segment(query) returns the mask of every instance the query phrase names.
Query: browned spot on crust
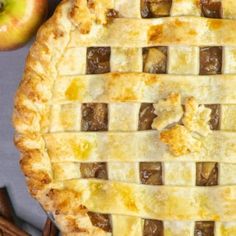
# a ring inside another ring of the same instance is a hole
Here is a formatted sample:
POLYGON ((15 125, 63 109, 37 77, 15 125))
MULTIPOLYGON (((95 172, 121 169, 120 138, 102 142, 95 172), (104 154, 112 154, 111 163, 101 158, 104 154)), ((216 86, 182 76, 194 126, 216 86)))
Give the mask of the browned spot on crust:
POLYGON ((46 171, 38 170, 34 170, 33 167, 34 164, 41 161, 41 155, 40 151, 36 150, 28 150, 27 153, 25 153, 23 157, 20 161, 20 164, 22 169, 25 174, 25 176, 40 182, 39 186, 42 186, 51 182, 51 179, 49 175, 46 171))
MULTIPOLYGON (((122 101, 133 101, 137 99, 137 97, 135 93, 131 88, 127 88, 126 90, 125 88, 125 92, 124 96, 121 96, 120 99, 122 101)), ((119 98, 116 99, 119 100, 119 98)))
POLYGON ((148 75, 148 76, 145 80, 145 84, 147 85, 151 85, 150 86, 156 83, 158 80, 157 76, 152 76, 148 75))
POLYGON ((82 6, 76 5, 79 3, 75 3, 75 4, 70 13, 70 18, 74 21, 72 22, 76 23, 74 24, 79 26, 79 30, 81 34, 87 34, 90 32, 92 25, 92 17, 90 13, 89 8, 85 7, 86 6, 82 6))
POLYGON ((32 125, 33 121, 37 114, 33 111, 25 107, 21 107, 19 105, 16 109, 16 110, 13 117, 14 124, 17 128, 18 124, 20 126, 22 124, 32 125))
POLYGON ((64 36, 64 32, 59 30, 56 30, 53 35, 55 40, 56 39, 57 39, 64 36))
POLYGON ((151 42, 161 42, 163 37, 163 25, 159 25, 155 26, 151 26, 148 32, 148 41, 151 42))
POLYGON ((44 188, 46 184, 47 185, 50 184, 52 180, 48 173, 46 171, 38 170, 33 169, 33 165, 38 162, 40 162, 41 157, 40 152, 36 150, 32 150, 27 152, 20 161, 20 165, 22 170, 27 178, 27 183, 32 196, 36 196, 38 192, 44 188))
POLYGON ((22 80, 19 88, 20 96, 17 98, 19 99, 21 95, 22 99, 23 99, 24 95, 28 98, 34 102, 46 102, 48 101, 48 97, 45 97, 42 93, 38 88, 38 84, 44 85, 42 86, 48 85, 45 80, 45 79, 41 77, 37 74, 29 69, 25 72, 27 72, 27 75, 25 75, 25 79, 23 81, 22 80))
POLYGON ((110 82, 111 84, 111 81, 119 79, 121 76, 121 74, 117 72, 111 72, 113 73, 109 74, 109 80, 111 80, 110 82))
POLYGON ((184 25, 183 22, 178 19, 177 18, 174 22, 174 24, 175 26, 180 28, 181 27, 184 25))
POLYGON ((83 215, 87 214, 87 208, 79 203, 79 199, 81 198, 81 193, 68 189, 58 190, 60 189, 50 189, 47 195, 52 201, 53 203, 54 209, 56 209, 56 214, 67 214, 65 215, 72 214, 76 214, 83 215))
POLYGON ((94 0, 87 0, 88 7, 89 9, 93 9, 94 11, 95 7, 95 3, 94 0))
POLYGON ((214 31, 215 30, 219 30, 223 25, 223 24, 222 20, 218 19, 213 19, 215 20, 212 19, 208 21, 208 24, 209 30, 214 31))
POLYGON ((155 25, 150 27, 148 33, 148 41, 152 43, 161 43, 170 41, 175 41, 179 42, 183 36, 181 34, 179 38, 178 35, 175 34, 176 28, 189 28, 189 24, 178 19, 176 19, 172 21, 166 23, 165 26, 163 24, 159 25, 155 25))
POLYGON ((168 145, 171 153, 176 156, 184 155, 193 152, 199 152, 201 148, 201 142, 192 136, 190 131, 184 126, 178 124, 174 126, 167 130, 162 131, 160 134, 160 140, 164 143, 168 145))
POLYGON ((69 216, 65 219, 67 219, 66 224, 67 222, 67 227, 69 228, 70 232, 81 233, 88 233, 88 230, 84 228, 78 226, 76 222, 76 219, 73 217, 69 216))
POLYGON ((189 31, 189 35, 195 36, 196 34, 197 36, 197 32, 196 31, 192 29, 192 30, 189 31))

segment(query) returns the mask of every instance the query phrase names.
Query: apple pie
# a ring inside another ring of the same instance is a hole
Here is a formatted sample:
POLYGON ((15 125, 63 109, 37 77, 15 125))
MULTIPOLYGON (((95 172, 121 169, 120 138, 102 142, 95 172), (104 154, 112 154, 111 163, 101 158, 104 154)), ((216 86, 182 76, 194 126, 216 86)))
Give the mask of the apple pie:
POLYGON ((54 219, 64 235, 163 236, 236 236, 236 0, 63 0, 51 18, 41 27, 27 58, 23 79, 16 94, 13 121, 16 129, 15 142, 21 153, 20 164, 25 175, 30 193, 54 219))

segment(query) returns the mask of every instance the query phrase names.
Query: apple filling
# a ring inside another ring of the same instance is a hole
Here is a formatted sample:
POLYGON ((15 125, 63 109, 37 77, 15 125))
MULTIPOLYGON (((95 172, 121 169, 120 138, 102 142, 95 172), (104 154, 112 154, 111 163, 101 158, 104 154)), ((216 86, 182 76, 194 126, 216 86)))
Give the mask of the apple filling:
POLYGON ((160 162, 149 162, 145 163, 144 162, 140 163, 140 179, 142 184, 153 185, 162 185, 162 166, 160 162))
POLYGON ((170 15, 170 12, 172 4, 172 0, 141 0, 141 14, 143 18, 154 18, 168 16, 170 15))
POLYGON ((147 219, 144 220, 144 225, 143 236, 163 236, 164 234, 164 230, 163 223, 162 221, 147 219))
POLYGON ((153 104, 149 103, 143 103, 141 106, 139 114, 139 122, 138 129, 141 130, 150 130, 152 129, 152 125, 153 121, 156 117, 155 113, 154 112, 155 110, 153 104))
POLYGON ((110 217, 108 214, 102 214, 98 213, 88 212, 88 214, 93 225, 102 229, 107 232, 112 232, 112 229, 110 217))
POLYGON ((211 118, 209 124, 211 129, 214 130, 219 130, 220 128, 220 120, 221 112, 221 108, 220 104, 213 104, 209 105, 205 105, 206 107, 211 109, 211 118))
POLYGON ((160 74, 166 73, 167 67, 167 47, 160 46, 158 47, 143 48, 143 71, 147 73, 160 74))
POLYGON ((195 226, 194 235, 195 236, 214 236, 214 222, 208 221, 204 221, 206 222, 196 222, 195 226))
POLYGON ((209 162, 203 163, 201 162, 196 164, 196 175, 197 173, 196 180, 196 185, 199 186, 214 186, 218 184, 218 167, 217 163, 213 163, 209 162))
POLYGON ((108 129, 108 108, 107 104, 99 103, 92 103, 88 104, 82 104, 82 118, 81 127, 82 131, 107 131, 108 129))
POLYGON ((87 74, 101 74, 110 72, 110 56, 111 52, 110 47, 91 47, 87 49, 87 74))
POLYGON ((222 6, 220 1, 210 0, 201 0, 200 5, 201 3, 201 8, 202 14, 204 17, 213 18, 221 18, 222 14, 222 6))
POLYGON ((81 163, 80 166, 81 177, 84 178, 93 178, 104 179, 108 179, 107 168, 106 163, 81 163))
POLYGON ((203 75, 210 75, 219 74, 221 73, 222 63, 222 47, 204 47, 200 49, 200 74, 203 75))

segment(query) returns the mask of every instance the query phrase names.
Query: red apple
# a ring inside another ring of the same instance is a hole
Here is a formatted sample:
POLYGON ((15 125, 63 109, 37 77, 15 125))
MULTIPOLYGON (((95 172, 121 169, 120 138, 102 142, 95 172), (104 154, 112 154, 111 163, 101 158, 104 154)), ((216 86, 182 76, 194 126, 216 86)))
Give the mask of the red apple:
POLYGON ((38 28, 42 23, 46 16, 48 8, 48 0, 0 0, 0 50, 8 50, 15 49, 21 46, 27 42, 32 36, 38 28))

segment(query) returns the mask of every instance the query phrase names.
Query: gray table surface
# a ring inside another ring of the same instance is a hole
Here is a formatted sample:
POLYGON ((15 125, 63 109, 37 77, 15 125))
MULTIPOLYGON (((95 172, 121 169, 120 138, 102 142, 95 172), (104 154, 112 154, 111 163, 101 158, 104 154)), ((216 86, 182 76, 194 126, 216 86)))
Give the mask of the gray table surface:
MULTIPOLYGON (((13 141, 14 130, 12 127, 11 120, 13 105, 13 101, 16 89, 21 79, 26 56, 33 40, 27 44, 27 45, 20 49, 14 51, 4 52, 0 52, 0 186, 6 186, 10 195, 11 200, 13 203, 15 212, 18 217, 28 222, 40 230, 43 226, 46 219, 46 215, 35 200, 32 199, 27 190, 24 177, 21 172, 18 162, 19 162, 19 154, 14 146, 13 141)), ((51 14, 59 0, 49 0, 51 14)), ((36 231, 32 235, 39 235, 36 231)))

